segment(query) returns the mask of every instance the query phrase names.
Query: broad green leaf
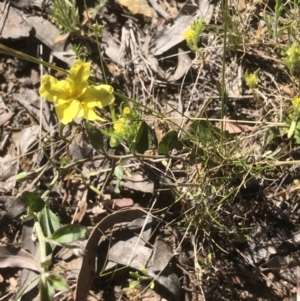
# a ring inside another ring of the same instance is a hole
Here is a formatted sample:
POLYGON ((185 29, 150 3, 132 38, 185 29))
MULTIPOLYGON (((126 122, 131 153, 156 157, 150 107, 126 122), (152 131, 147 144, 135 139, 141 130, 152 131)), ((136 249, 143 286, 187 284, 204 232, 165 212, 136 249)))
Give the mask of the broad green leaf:
POLYGON ((103 151, 104 151, 103 140, 103 134, 95 125, 90 122, 86 120, 84 120, 84 124, 87 135, 89 140, 91 144, 95 149, 99 149, 103 151))
POLYGON ((59 219, 56 214, 53 213, 51 209, 47 206, 38 214, 38 217, 41 227, 43 231, 43 234, 47 237, 51 235, 61 226, 60 223, 59 219))
POLYGON ((122 179, 124 174, 124 170, 122 166, 121 165, 117 165, 114 169, 114 175, 116 176, 117 180, 115 187, 114 192, 118 194, 120 193, 120 188, 119 190, 120 183, 122 179))
POLYGON ((50 276, 49 274, 48 280, 55 289, 55 290, 62 291, 66 291, 70 288, 69 287, 66 281, 61 275, 57 275, 51 274, 50 276))
MULTIPOLYGON (((43 232, 44 236, 47 237, 53 234, 60 226, 59 218, 54 214, 48 206, 45 206, 44 208, 38 215, 39 222, 43 232)), ((54 250, 56 246, 50 243, 46 245, 47 250, 47 254, 49 254, 54 250)))
POLYGON ((179 141, 178 137, 178 133, 175 131, 170 131, 163 137, 158 146, 158 154, 162 155, 166 155, 171 151, 174 149, 181 150, 183 147, 183 145, 181 141, 179 141))
POLYGON ((132 153, 138 153, 142 154, 146 151, 150 149, 152 137, 151 129, 150 128, 145 121, 142 121, 137 132, 136 136, 130 146, 130 149, 132 153))
POLYGON ((26 191, 22 193, 22 195, 26 200, 28 204, 28 214, 36 213, 41 211, 44 208, 45 204, 44 200, 33 192, 26 191))
POLYGON ((85 226, 74 224, 70 224, 63 226, 58 229, 49 237, 48 238, 62 244, 73 242, 77 240, 82 239, 86 237, 86 232, 87 228, 85 226))
MULTIPOLYGON (((48 206, 46 206, 38 215, 38 217, 43 233, 45 237, 51 236, 60 226, 59 218, 54 214, 48 206)), ((53 244, 49 244, 52 251, 54 250, 56 246, 53 244)), ((48 254, 52 252, 49 249, 49 247, 47 244, 47 252, 48 254)))

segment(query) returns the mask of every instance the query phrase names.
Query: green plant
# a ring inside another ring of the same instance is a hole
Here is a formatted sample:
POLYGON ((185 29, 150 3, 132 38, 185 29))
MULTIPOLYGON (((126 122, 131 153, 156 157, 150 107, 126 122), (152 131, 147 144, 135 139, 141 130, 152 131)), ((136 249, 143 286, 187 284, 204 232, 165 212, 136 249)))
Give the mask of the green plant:
POLYGON ((153 279, 148 273, 146 268, 143 268, 141 269, 142 275, 137 271, 135 272, 131 271, 129 272, 130 276, 137 280, 134 280, 130 283, 129 288, 134 288, 138 285, 142 283, 144 281, 151 281, 150 286, 151 289, 153 289, 155 285, 154 281, 152 281, 153 279))
POLYGON ((53 9, 48 9, 48 13, 53 22, 57 24, 59 28, 62 33, 66 33, 74 31, 79 31, 80 29, 80 22, 79 17, 78 10, 76 6, 76 1, 62 0, 64 1, 58 0, 54 0, 52 1, 53 7, 53 9))
POLYGON ((300 67, 300 48, 297 42, 294 42, 287 50, 285 55, 284 62, 287 67, 289 71, 293 81, 295 80, 294 75, 295 71, 300 67))
MULTIPOLYGON (((40 299, 44 301, 52 300, 55 292, 55 290, 60 291, 64 291, 68 290, 68 285, 63 276, 51 271, 52 260, 50 259, 54 249, 58 246, 65 246, 77 240, 85 237, 86 233, 86 227, 79 225, 72 224, 61 226, 57 217, 51 210, 48 203, 45 201, 48 190, 41 198, 34 193, 28 191, 24 191, 23 196, 27 200, 28 208, 27 214, 23 218, 33 217, 34 221, 34 227, 40 247, 41 258, 40 260, 41 268, 39 278, 40 299)), ((30 283, 29 282, 15 298, 16 301, 22 296, 25 290, 30 283)))
POLYGON ((108 131, 104 131, 102 132, 110 138, 110 144, 113 148, 123 142, 129 145, 132 143, 138 132, 139 128, 141 124, 140 115, 139 111, 135 108, 132 108, 127 104, 123 102, 120 107, 120 113, 117 115, 113 125, 108 131))
POLYGON ((193 22, 190 26, 190 28, 186 30, 184 34, 184 38, 186 41, 188 46, 194 53, 201 54, 202 52, 201 48, 199 48, 198 44, 200 37, 201 34, 205 28, 204 19, 202 18, 198 20, 193 22))
POLYGON ((286 119, 287 121, 290 125, 289 129, 287 133, 288 138, 294 137, 297 144, 300 144, 300 123, 299 119, 300 115, 300 97, 294 97, 292 100, 293 109, 293 113, 289 114, 289 115, 286 119))
POLYGON ((269 33, 275 41, 276 42, 278 41, 280 30, 281 32, 281 28, 279 27, 280 23, 279 21, 282 13, 285 7, 284 6, 282 3, 282 0, 276 0, 275 6, 275 10, 274 15, 266 14, 264 16, 264 20, 266 23, 269 33))

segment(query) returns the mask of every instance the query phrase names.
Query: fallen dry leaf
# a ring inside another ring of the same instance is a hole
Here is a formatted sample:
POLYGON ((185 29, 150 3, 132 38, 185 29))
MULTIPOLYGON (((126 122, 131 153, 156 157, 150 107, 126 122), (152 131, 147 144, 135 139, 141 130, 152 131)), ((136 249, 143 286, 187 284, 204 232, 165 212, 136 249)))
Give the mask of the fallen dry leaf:
MULTIPOLYGON (((140 191, 146 193, 153 193, 154 187, 154 183, 148 178, 139 171, 136 172, 129 177, 125 174, 124 175, 120 183, 120 186, 123 187, 137 191, 140 191)), ((115 185, 118 181, 112 179, 111 184, 115 185)))
POLYGON ((72 44, 66 45, 66 41, 62 41, 54 43, 55 38, 60 34, 58 28, 49 21, 44 19, 43 17, 37 16, 30 16, 26 18, 28 22, 35 30, 36 39, 37 38, 51 49, 53 55, 59 59, 66 63, 70 66, 74 64, 76 60, 75 54, 72 44))
POLYGON ((115 206, 119 208, 130 207, 134 205, 134 201, 130 198, 123 198, 119 199, 115 199, 113 200, 115 204, 115 206))
POLYGON ((13 115, 13 112, 10 110, 6 110, 0 113, 0 126, 4 125, 6 122, 10 120, 13 115))
POLYGON ((8 154, 3 157, 0 157, 0 180, 3 181, 4 181, 11 177, 16 175, 17 171, 17 163, 15 157, 15 156, 8 154))
POLYGON ((188 71, 192 64, 192 61, 188 53, 183 50, 180 48, 178 48, 178 64, 174 74, 168 74, 166 78, 169 81, 176 81, 184 76, 188 71))
POLYGON ((20 148, 21 154, 26 154, 29 150, 33 143, 37 141, 38 140, 38 136, 41 130, 39 125, 33 125, 33 126, 25 128, 21 131, 18 141, 20 148))
POLYGON ((9 280, 10 286, 10 290, 15 291, 18 286, 18 282, 17 281, 14 277, 10 277, 9 280))
MULTIPOLYGON (((22 301, 29 301, 34 300, 35 295, 37 294, 37 290, 35 290, 39 282, 39 277, 38 279, 35 271, 25 268, 24 268, 21 273, 19 280, 19 286, 17 294, 22 291, 23 295, 22 301)), ((36 260, 40 262, 41 253, 40 252, 40 246, 38 242, 33 242, 32 237, 32 233, 34 225, 34 221, 32 217, 31 219, 25 220, 23 224, 22 231, 22 248, 29 251, 36 260)))
POLYGON ((1 38, 6 39, 17 39, 27 37, 29 37, 32 27, 26 21, 22 11, 9 5, 9 2, 4 2, 0 3, 0 11, 3 12, 7 14, 5 17, 3 14, 1 19, 4 21, 3 27, 1 33, 1 38))
POLYGON ((213 12, 213 5, 207 0, 203 0, 197 5, 192 5, 188 3, 183 7, 181 11, 186 14, 181 14, 175 19, 173 24, 169 25, 163 27, 164 29, 158 32, 157 35, 153 35, 151 42, 151 47, 150 52, 155 56, 160 55, 167 51, 184 40, 184 33, 190 25, 193 20, 197 20, 203 17, 206 24, 210 22, 213 12))
POLYGON ((247 7, 245 1, 243 0, 232 0, 228 2, 230 3, 229 4, 233 6, 235 8, 240 12, 241 12, 245 11, 247 7))
POLYGON ((231 134, 237 134, 245 132, 253 131, 254 127, 249 126, 240 124, 238 123, 226 121, 225 124, 225 130, 229 132, 231 134))
POLYGON ((23 249, 10 247, 6 247, 0 246, 0 268, 11 268, 16 267, 29 269, 38 272, 40 272, 41 265, 40 264, 32 255, 23 249))
POLYGON ((154 17, 154 13, 152 8, 151 8, 146 0, 118 0, 119 4, 125 7, 133 14, 140 14, 152 19, 154 17))
MULTIPOLYGON (((96 225, 87 242, 85 249, 82 263, 77 282, 75 294, 75 301, 85 301, 89 292, 90 288, 95 277, 95 265, 96 261, 97 251, 98 244, 102 236, 104 236, 106 231, 114 226, 115 224, 120 223, 129 222, 146 214, 143 210, 137 208, 131 209, 121 210, 104 218, 96 225)), ((98 263, 99 270, 103 270, 106 262, 106 255, 105 258, 99 258, 98 263)))

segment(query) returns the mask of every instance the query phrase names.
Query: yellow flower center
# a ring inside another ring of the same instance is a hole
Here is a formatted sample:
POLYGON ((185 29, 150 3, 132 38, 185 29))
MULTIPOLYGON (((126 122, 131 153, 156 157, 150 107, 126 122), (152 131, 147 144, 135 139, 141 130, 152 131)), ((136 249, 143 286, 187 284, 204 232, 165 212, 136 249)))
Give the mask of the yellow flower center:
POLYGON ((245 78, 246 84, 249 88, 253 89, 254 88, 258 85, 259 80, 256 74, 253 73, 248 75, 245 78))
POLYGON ((123 110, 123 115, 127 116, 131 114, 131 110, 130 107, 125 107, 123 110))

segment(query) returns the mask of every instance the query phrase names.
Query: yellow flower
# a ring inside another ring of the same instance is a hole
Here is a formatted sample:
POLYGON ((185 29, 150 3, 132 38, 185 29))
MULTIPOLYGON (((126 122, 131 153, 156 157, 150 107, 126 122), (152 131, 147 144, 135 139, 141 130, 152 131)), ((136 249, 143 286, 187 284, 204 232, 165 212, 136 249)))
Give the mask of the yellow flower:
POLYGON ((246 74, 245 79, 246 84, 249 88, 253 89, 258 85, 259 81, 259 80, 256 74, 254 73, 252 73, 247 75, 246 74))
POLYGON ((54 104, 57 115, 61 123, 66 124, 70 123, 74 119, 80 117, 93 121, 96 120, 104 121, 104 119, 98 116, 94 111, 94 107, 102 108, 113 103, 114 102, 113 89, 110 85, 88 85, 88 79, 90 74, 91 62, 85 63, 79 60, 70 68, 69 75, 65 80, 59 80, 49 75, 42 76, 42 85, 40 88, 40 95, 54 104))
POLYGON ((114 124, 114 130, 118 133, 120 134, 120 132, 121 134, 124 128, 125 122, 126 121, 125 118, 122 117, 118 119, 114 124))
POLYGON ((123 115, 125 116, 129 116, 131 114, 131 110, 130 107, 124 107, 123 111, 123 115))
POLYGON ((196 38, 196 34, 195 30, 194 30, 190 28, 188 29, 184 32, 184 38, 187 42, 191 42, 196 38))
POLYGON ((292 103, 295 109, 299 110, 300 108, 300 97, 295 97, 292 99, 292 103))
POLYGON ((300 49, 296 43, 295 43, 291 46, 290 46, 286 53, 286 55, 290 57, 294 57, 300 54, 300 49))

